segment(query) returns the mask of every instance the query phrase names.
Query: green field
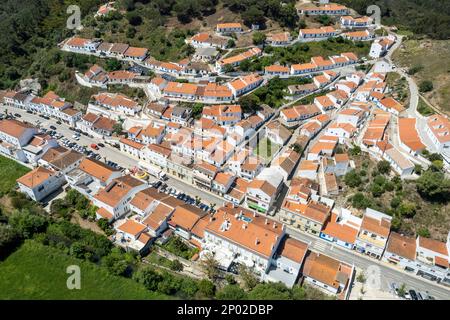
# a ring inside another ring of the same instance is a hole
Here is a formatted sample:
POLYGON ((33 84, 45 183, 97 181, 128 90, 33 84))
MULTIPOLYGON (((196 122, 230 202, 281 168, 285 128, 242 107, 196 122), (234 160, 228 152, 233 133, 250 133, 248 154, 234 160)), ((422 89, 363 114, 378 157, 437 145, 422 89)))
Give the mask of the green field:
POLYGON ((3 170, 0 170, 0 192, 5 193, 12 189, 16 183, 16 179, 22 176, 26 173, 30 171, 30 169, 20 164, 15 161, 5 157, 0 156, 0 168, 3 170))
POLYGON ((131 279, 110 275, 107 270, 92 263, 87 262, 68 256, 57 249, 45 246, 30 240, 4 261, 0 263, 0 299, 57 299, 61 300, 76 299, 103 299, 107 300, 130 299, 166 299, 165 295, 153 293, 131 279), (66 286, 67 277, 66 268, 70 265, 79 265, 81 272, 81 290, 69 290, 66 286))

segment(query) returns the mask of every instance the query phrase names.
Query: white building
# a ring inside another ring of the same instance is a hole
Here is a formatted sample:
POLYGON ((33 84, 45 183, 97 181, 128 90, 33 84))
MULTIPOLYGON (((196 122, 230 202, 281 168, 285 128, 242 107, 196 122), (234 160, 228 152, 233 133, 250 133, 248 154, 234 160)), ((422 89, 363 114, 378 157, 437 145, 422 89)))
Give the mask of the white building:
POLYGON ((57 172, 41 167, 37 167, 37 168, 29 172, 23 176, 17 179, 17 183, 21 192, 29 196, 32 200, 36 201, 40 201, 61 187, 64 182, 63 175, 57 172))
POLYGON ((355 250, 379 259, 382 257, 389 236, 392 217, 378 211, 368 208, 367 208, 362 220, 362 224, 355 243, 355 250))

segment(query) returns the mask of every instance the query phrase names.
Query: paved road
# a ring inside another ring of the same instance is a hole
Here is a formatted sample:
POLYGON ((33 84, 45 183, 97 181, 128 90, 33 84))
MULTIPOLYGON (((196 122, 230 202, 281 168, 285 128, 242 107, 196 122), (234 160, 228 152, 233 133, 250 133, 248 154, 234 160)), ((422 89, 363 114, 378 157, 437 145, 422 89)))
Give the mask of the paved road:
POLYGON ((428 291, 430 295, 437 299, 450 300, 450 289, 430 281, 397 269, 393 266, 383 262, 341 247, 335 245, 327 241, 312 235, 288 227, 287 233, 302 241, 310 243, 309 248, 313 250, 327 255, 347 263, 352 264, 361 269, 366 270, 369 268, 379 268, 380 274, 380 289, 383 291, 389 291, 389 283, 396 282, 399 286, 404 283, 409 290, 411 288, 417 291, 428 291))

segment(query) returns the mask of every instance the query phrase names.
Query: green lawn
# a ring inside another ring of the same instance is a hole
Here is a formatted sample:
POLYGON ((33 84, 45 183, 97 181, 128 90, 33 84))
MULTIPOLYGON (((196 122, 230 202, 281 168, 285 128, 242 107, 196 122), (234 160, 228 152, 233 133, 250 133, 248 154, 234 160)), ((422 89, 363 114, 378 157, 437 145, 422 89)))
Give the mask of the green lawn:
POLYGON ((272 159, 275 154, 280 148, 280 146, 272 142, 269 139, 265 138, 259 142, 255 150, 255 154, 258 155, 264 159, 268 162, 272 159))
POLYGON ((0 192, 5 193, 12 189, 16 183, 16 179, 22 176, 26 173, 30 171, 30 169, 20 164, 15 161, 5 157, 0 156, 0 192))
POLYGON ((149 299, 166 299, 164 295, 151 292, 133 280, 111 275, 104 269, 94 264, 71 257, 55 248, 45 246, 33 241, 28 241, 20 248, 0 264, 0 299, 58 299, 62 300, 75 299, 149 299), (67 277, 66 268, 70 265, 79 265, 81 270, 81 290, 69 290, 66 286, 67 277))

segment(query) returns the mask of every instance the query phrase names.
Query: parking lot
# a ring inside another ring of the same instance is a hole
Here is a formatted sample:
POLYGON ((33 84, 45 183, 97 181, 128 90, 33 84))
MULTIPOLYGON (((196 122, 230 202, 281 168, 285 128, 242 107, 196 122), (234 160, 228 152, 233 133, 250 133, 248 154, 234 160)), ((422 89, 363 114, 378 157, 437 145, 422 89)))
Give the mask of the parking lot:
POLYGON ((178 199, 185 202, 186 203, 197 207, 206 212, 214 212, 215 210, 208 205, 204 203, 202 203, 200 198, 194 198, 190 195, 186 194, 186 193, 176 189, 175 187, 168 186, 167 183, 161 180, 157 180, 150 184, 152 185, 152 186, 160 191, 177 198, 178 199))

